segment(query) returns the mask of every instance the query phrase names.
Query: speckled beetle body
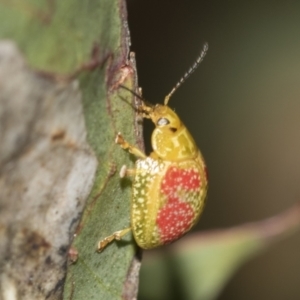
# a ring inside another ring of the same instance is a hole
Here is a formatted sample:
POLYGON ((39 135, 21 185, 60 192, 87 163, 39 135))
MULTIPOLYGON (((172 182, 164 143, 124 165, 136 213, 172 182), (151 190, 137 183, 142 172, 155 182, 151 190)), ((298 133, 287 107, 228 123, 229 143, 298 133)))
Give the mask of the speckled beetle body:
POLYGON ((131 223, 132 229, 136 242, 141 248, 148 249, 152 248, 172 242, 178 239, 193 227, 203 210, 204 206, 207 189, 207 180, 204 163, 201 155, 198 150, 193 157, 174 160, 156 158, 151 156, 156 156, 155 151, 149 158, 136 160, 136 172, 133 183, 133 191, 131 213, 131 223))
POLYGON ((117 134, 116 143, 126 150, 138 157, 134 169, 121 168, 121 176, 133 176, 131 212, 131 227, 116 232, 99 242, 97 251, 102 251, 110 241, 121 239, 127 232, 132 231, 137 244, 144 249, 149 249, 173 242, 178 239, 193 227, 199 219, 204 207, 208 184, 206 168, 203 158, 193 138, 178 116, 167 104, 172 94, 194 70, 202 60, 207 50, 207 44, 194 65, 165 99, 165 105, 150 106, 143 103, 137 110, 144 118, 150 118, 155 126, 151 141, 153 152, 147 157, 142 151, 126 142, 121 134, 117 134))

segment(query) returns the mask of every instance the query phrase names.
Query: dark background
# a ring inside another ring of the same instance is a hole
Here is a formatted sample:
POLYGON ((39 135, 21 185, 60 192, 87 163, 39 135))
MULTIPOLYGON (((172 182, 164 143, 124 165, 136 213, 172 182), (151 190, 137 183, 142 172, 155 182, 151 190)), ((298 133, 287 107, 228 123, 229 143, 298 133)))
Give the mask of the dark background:
MULTIPOLYGON (((208 203, 198 228, 202 229, 224 228, 269 217, 281 212, 300 200, 300 141, 299 137, 300 117, 300 2, 260 1, 212 1, 128 0, 129 22, 132 40, 132 51, 136 52, 139 80, 145 98, 152 103, 162 103, 164 98, 193 62, 201 50, 206 40, 210 48, 204 61, 197 70, 175 94, 170 101, 170 106, 174 108, 195 138, 208 164, 210 182, 208 203)), ((219 298, 221 300, 249 299, 300 300, 300 239, 298 234, 285 240, 245 265, 237 272, 219 298)), ((148 130, 145 137, 149 141, 148 130)))
MULTIPOLYGON (((300 119, 300 2, 242 1, 212 1, 128 0, 129 22, 132 40, 132 51, 136 52, 139 80, 145 98, 152 103, 162 103, 165 96, 190 66, 200 52, 206 40, 210 48, 205 59, 197 70, 175 94, 170 101, 170 106, 174 108, 195 138, 206 160, 209 170, 210 183, 208 203, 198 227, 200 230, 222 228, 262 219, 278 214, 300 200, 300 141, 299 137, 300 119)), ((300 239, 298 234, 285 240, 245 265, 236 273, 219 298, 221 300, 249 299, 300 300, 300 239)), ((147 128, 146 135, 150 134, 147 128)))

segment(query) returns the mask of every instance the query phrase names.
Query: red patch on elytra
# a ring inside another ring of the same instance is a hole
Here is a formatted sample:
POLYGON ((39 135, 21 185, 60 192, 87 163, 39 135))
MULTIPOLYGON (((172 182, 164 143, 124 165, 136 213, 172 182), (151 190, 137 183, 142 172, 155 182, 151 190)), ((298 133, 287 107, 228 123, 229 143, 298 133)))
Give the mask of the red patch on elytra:
POLYGON ((159 210, 156 221, 160 232, 161 243, 169 243, 177 239, 185 233, 191 226, 194 219, 194 212, 192 206, 188 203, 180 200, 178 192, 187 191, 185 192, 199 190, 201 185, 199 173, 194 169, 182 169, 174 167, 170 167, 167 171, 161 185, 161 192, 167 196, 167 203, 159 210))
POLYGON ((166 173, 163 181, 161 186, 162 192, 166 195, 170 195, 170 194, 175 192, 178 188, 183 188, 183 189, 188 191, 192 190, 199 189, 201 184, 200 180, 199 173, 193 169, 179 169, 175 167, 170 167, 166 173))
POLYGON ((177 239, 189 229, 194 218, 194 212, 192 208, 188 203, 179 201, 179 198, 170 198, 167 203, 158 213, 156 222, 160 230, 160 235, 161 241, 165 244, 169 243, 177 239))

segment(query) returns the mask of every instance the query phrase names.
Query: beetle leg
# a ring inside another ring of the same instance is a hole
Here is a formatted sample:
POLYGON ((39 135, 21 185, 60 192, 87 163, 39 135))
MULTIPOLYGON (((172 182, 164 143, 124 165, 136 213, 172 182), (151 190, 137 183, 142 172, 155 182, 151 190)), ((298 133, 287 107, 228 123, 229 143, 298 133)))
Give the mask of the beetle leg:
POLYGON ((108 244, 115 240, 121 240, 121 238, 125 235, 130 231, 131 231, 131 227, 118 231, 114 232, 112 235, 108 236, 102 240, 98 242, 97 251, 97 252, 101 252, 108 244))
POLYGON ((123 149, 127 150, 134 155, 140 158, 146 158, 146 156, 141 150, 134 146, 130 144, 125 140, 121 134, 122 133, 118 133, 116 137, 115 142, 120 145, 123 149))
POLYGON ((123 165, 120 170, 119 174, 121 178, 123 178, 127 176, 134 176, 136 174, 136 170, 134 169, 127 169, 127 166, 125 165, 123 165))

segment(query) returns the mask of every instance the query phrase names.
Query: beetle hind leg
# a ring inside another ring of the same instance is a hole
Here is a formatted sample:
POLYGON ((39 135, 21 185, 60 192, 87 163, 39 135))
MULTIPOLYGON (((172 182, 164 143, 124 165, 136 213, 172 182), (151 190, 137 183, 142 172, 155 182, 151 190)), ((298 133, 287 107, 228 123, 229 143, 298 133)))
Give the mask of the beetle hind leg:
POLYGON ((97 252, 101 252, 108 244, 115 240, 121 240, 121 238, 125 235, 130 231, 131 231, 131 227, 128 228, 114 232, 112 235, 106 237, 102 240, 98 242, 97 251, 97 252))

